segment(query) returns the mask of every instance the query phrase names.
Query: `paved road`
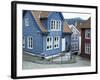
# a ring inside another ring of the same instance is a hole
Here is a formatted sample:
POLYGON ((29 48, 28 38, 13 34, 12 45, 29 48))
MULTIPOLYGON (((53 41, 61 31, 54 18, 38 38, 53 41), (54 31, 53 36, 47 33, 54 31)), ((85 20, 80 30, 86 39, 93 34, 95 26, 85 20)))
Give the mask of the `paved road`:
MULTIPOLYGON (((52 68, 65 67, 79 67, 90 66, 90 62, 91 63, 89 60, 79 57, 81 56, 76 56, 76 62, 72 63, 60 64, 53 64, 55 63, 51 64, 39 63, 37 63, 32 60, 34 58, 32 56, 28 55, 29 56, 25 55, 24 55, 22 67, 24 68, 22 69, 35 69, 48 68, 52 68)), ((59 58, 55 58, 58 60, 59 60, 59 58)))

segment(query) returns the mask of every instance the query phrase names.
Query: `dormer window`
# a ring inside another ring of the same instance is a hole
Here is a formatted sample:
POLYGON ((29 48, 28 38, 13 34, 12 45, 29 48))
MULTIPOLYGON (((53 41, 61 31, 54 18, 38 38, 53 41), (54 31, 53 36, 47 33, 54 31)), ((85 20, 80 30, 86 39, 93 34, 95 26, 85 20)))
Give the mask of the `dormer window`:
POLYGON ((61 21, 59 20, 51 20, 50 23, 50 27, 51 31, 60 31, 61 29, 61 21))
POLYGON ((58 20, 58 30, 61 30, 61 22, 62 21, 58 20))
POLYGON ((51 24, 51 29, 53 29, 53 27, 54 21, 52 19, 51 24))
POLYGON ((24 21, 25 22, 25 26, 30 26, 29 19, 27 16, 24 21))

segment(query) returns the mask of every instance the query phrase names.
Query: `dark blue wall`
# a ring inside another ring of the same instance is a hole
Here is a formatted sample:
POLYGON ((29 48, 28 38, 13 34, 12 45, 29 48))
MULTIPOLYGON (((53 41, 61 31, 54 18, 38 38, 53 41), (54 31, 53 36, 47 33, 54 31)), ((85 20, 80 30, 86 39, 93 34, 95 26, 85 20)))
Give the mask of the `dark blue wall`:
POLYGON ((25 46, 24 51, 30 52, 34 54, 35 52, 35 54, 39 54, 43 52, 43 48, 42 50, 43 46, 42 48, 43 40, 40 29, 38 27, 37 22, 36 24, 35 20, 30 11, 29 11, 27 12, 26 12, 23 18, 23 35, 25 38, 25 46), (27 37, 29 36, 33 36, 33 49, 28 49, 27 46, 27 37), (25 17, 28 17, 30 22, 30 26, 26 26, 24 25, 24 21, 25 17))
MULTIPOLYGON (((38 26, 35 20, 30 11, 28 11, 24 13, 23 22, 23 36, 25 36, 25 46, 24 51, 25 51, 29 52, 33 54, 40 55, 44 56, 45 53, 46 55, 45 56, 55 55, 56 54, 60 53, 62 48, 62 40, 63 32, 62 34, 63 28, 63 22, 64 20, 61 13, 55 12, 53 12, 49 13, 48 18, 44 20, 42 20, 42 22, 43 26, 47 29, 49 33, 47 35, 43 35, 42 36, 41 31, 38 26), (50 50, 46 50, 46 37, 48 36, 52 36, 54 40, 54 36, 59 36, 60 38, 60 43, 59 48, 54 49, 54 48, 50 50), (61 20, 62 24, 61 25, 61 31, 51 31, 50 28, 50 23, 51 19, 60 20, 61 20), (33 49, 28 49, 27 46, 27 36, 33 36, 33 49), (30 21, 30 26, 26 26, 24 25, 24 21, 25 17, 28 17, 30 21)), ((64 35, 65 38, 67 43, 69 43, 66 45, 67 49, 69 45, 71 48, 71 34, 67 33, 69 34, 64 35)))

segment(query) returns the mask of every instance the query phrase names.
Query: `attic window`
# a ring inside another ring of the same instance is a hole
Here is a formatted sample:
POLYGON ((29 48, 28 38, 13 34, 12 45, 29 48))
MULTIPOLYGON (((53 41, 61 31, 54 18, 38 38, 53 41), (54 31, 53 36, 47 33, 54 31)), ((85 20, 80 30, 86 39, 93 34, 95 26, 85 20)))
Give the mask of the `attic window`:
POLYGON ((25 26, 29 26, 29 18, 27 16, 24 21, 25 22, 25 26))
POLYGON ((51 21, 51 29, 53 29, 53 25, 54 21, 51 21))
POLYGON ((60 31, 61 29, 61 21, 59 20, 51 20, 50 25, 51 32, 52 31, 60 31))

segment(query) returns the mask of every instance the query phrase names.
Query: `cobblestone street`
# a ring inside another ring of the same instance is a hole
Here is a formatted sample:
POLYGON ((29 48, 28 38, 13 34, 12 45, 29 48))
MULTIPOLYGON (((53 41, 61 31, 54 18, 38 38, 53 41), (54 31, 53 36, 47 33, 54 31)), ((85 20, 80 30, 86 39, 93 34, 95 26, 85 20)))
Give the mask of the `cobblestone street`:
POLYGON ((69 62, 67 62, 63 59, 67 59, 64 57, 60 58, 62 57, 58 57, 50 61, 42 60, 37 60, 37 58, 33 57, 33 56, 28 54, 24 54, 23 58, 23 62, 22 67, 24 69, 35 69, 48 68, 52 68, 65 67, 79 67, 90 66, 91 63, 90 60, 83 58, 79 56, 75 56, 75 61, 73 62, 74 61, 67 63, 69 62), (61 61, 62 58, 63 61, 61 61), (65 61, 64 63, 62 62, 65 61), (35 61, 36 60, 38 61, 35 61))

